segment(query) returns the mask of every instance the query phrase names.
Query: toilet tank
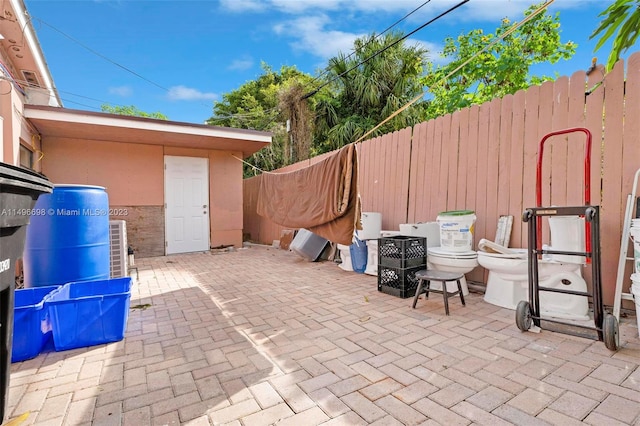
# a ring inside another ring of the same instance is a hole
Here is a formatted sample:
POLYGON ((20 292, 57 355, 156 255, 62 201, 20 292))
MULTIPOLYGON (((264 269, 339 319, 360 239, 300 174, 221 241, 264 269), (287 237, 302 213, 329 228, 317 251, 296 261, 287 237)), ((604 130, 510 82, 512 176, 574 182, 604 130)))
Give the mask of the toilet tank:
MULTIPOLYGON (((585 219, 578 216, 549 216, 550 237, 551 249, 560 251, 585 252, 585 219)), ((564 263, 584 264, 586 260, 584 256, 558 255, 553 255, 553 260, 564 263)))
POLYGON ((401 224, 399 225, 400 235, 419 237, 425 237, 427 240, 427 247, 436 247, 440 246, 440 225, 436 222, 425 222, 423 223, 415 223, 401 224))

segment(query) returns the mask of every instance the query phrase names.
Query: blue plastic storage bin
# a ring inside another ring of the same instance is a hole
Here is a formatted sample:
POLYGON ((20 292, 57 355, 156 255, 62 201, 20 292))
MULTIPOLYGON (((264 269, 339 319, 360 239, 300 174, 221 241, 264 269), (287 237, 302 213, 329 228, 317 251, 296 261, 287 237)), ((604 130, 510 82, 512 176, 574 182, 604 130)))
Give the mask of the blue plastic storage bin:
POLYGON ((122 340, 125 333, 129 310, 132 281, 130 277, 114 279, 68 283, 48 296, 46 300, 53 329, 53 339, 55 350, 59 351, 108 343, 122 340))
POLYGON ((51 293, 60 287, 58 286, 43 287, 15 290, 13 328, 13 334, 11 358, 11 362, 18 362, 33 358, 39 355, 45 345, 51 338, 51 324, 44 300, 51 293))

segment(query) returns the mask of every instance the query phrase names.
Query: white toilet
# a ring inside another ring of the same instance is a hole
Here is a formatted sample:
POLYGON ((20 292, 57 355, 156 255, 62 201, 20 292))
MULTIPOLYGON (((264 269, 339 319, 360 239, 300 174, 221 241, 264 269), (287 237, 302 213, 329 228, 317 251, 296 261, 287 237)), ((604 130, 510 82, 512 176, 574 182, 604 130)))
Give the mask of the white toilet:
POLYGON ((353 268, 351 259, 350 246, 347 245, 337 244, 337 248, 340 255, 341 263, 337 266, 341 269, 345 271, 354 271, 353 268))
POLYGON ((366 241, 368 253, 367 264, 364 274, 378 276, 378 239, 370 239, 366 241))
MULTIPOLYGON (((489 274, 484 299, 488 303, 514 310, 521 300, 528 300, 528 250, 524 249, 501 248, 494 244, 490 244, 491 251, 478 250, 478 263, 488 270, 489 274)), ((559 255, 550 255, 538 261, 539 284, 541 287, 560 288, 576 291, 586 292, 588 287, 582 276, 582 267, 586 259, 581 256, 559 255)), ((540 291, 540 308, 542 316, 548 316, 565 319, 588 320, 588 297, 540 291)), ((553 216, 548 218, 553 249, 565 251, 584 251, 584 220, 576 216, 553 216)), ((479 248, 490 242, 480 241, 479 248)))
MULTIPOLYGON (((368 254, 367 265, 364 273, 368 275, 378 276, 378 239, 370 239, 366 241, 368 250, 368 254)), ((396 236, 400 234, 400 231, 380 230, 378 238, 386 238, 396 236)))
MULTIPOLYGON (((436 222, 425 222, 427 223, 404 224, 400 224, 400 235, 427 237, 427 269, 461 273, 465 274, 471 271, 478 266, 477 255, 476 251, 452 252, 445 250, 440 247, 440 225, 436 222)), ((457 291, 457 284, 455 281, 447 282, 447 291, 452 292, 457 291)), ((464 276, 461 281, 461 285, 464 296, 469 294, 468 286, 464 276)), ((441 283, 433 281, 431 285, 433 289, 438 290, 442 289, 441 283)))

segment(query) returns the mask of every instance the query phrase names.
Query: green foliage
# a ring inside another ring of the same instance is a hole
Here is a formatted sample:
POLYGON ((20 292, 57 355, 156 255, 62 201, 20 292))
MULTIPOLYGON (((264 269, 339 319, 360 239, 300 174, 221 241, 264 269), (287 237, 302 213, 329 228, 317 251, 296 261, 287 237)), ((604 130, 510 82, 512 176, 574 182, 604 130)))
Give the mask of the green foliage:
MULTIPOLYGON (((279 110, 279 93, 294 83, 310 89, 311 76, 300 71, 294 66, 284 66, 278 71, 274 71, 267 63, 262 63, 262 73, 257 79, 248 81, 237 89, 223 95, 222 100, 215 102, 213 108, 214 116, 205 121, 209 125, 258 130, 273 132, 272 143, 267 147, 252 155, 247 161, 262 170, 268 171, 273 170, 288 164, 285 149, 288 145, 288 135, 286 129, 286 121, 288 117, 279 110)), ((244 173, 246 177, 260 173, 249 166, 245 165, 244 173)))
MULTIPOLYGON (((546 76, 531 76, 529 72, 532 65, 544 62, 553 63, 570 58, 575 52, 576 44, 570 41, 563 44, 560 39, 560 29, 559 14, 552 16, 545 11, 536 16, 506 37, 485 51, 483 49, 515 25, 505 18, 493 34, 485 34, 480 28, 454 38, 446 38, 443 56, 451 61, 444 66, 432 67, 422 80, 433 96, 427 109, 426 118, 431 118, 450 113, 473 104, 480 104, 548 80, 553 78, 546 76), (444 78, 463 63, 478 53, 478 56, 450 77, 444 78)), ((527 17, 540 6, 534 4, 524 13, 527 17)))
MULTIPOLYGON (((426 49, 418 46, 411 46, 400 40, 403 34, 395 32, 377 38, 374 34, 357 39, 354 43, 354 55, 347 56, 342 53, 330 59, 327 69, 326 81, 330 82, 328 94, 317 96, 316 112, 315 143, 314 148, 317 153, 327 152, 353 142, 423 91, 419 79, 426 63, 426 49), (376 56, 376 53, 384 48, 388 49, 376 56), (361 65, 357 64, 371 58, 361 65)), ((416 105, 399 114, 378 129, 373 136, 395 131, 417 123, 421 120, 422 106, 416 105)))
POLYGON ((591 34, 590 39, 600 36, 594 51, 598 50, 609 40, 614 37, 611 51, 608 58, 606 67, 609 72, 623 53, 630 47, 634 45, 640 34, 640 0, 617 0, 598 15, 604 17, 597 29, 591 34))
POLYGON ((101 111, 109 113, 130 116, 135 116, 140 117, 157 119, 164 120, 168 120, 168 117, 161 113, 160 112, 148 113, 141 111, 136 107, 132 105, 130 106, 112 106, 104 103, 101 107, 101 111))

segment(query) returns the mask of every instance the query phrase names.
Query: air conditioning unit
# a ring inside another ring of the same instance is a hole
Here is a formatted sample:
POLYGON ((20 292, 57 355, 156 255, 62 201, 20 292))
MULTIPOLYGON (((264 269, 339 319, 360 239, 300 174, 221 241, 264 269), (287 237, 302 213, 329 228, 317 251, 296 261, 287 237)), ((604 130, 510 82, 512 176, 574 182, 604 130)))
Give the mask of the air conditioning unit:
POLYGON ((126 230, 126 221, 122 220, 109 220, 110 230, 110 274, 111 278, 118 278, 128 276, 128 267, 127 263, 128 259, 128 250, 126 230))

